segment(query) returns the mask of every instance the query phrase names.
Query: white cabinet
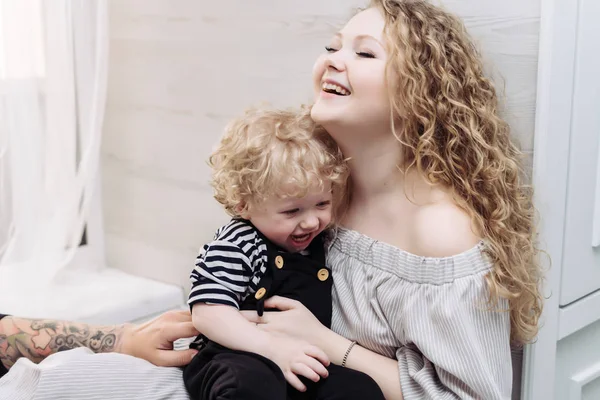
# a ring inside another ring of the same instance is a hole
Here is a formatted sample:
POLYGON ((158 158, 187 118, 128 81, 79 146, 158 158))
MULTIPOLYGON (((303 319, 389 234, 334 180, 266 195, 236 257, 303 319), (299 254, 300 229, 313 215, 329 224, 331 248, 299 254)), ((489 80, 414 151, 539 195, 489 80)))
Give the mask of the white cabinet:
POLYGON ((600 167, 599 163, 600 127, 600 29, 597 24, 600 13, 600 3, 596 0, 580 0, 577 22, 577 31, 574 61, 573 92, 570 132, 563 133, 570 137, 565 225, 563 260, 553 260, 553 263, 562 263, 561 293, 560 304, 564 306, 600 289, 600 167))
POLYGON ((526 348, 522 398, 530 400, 554 399, 561 400, 600 400, 600 149, 600 23, 600 3, 596 0, 542 0, 538 87, 533 175, 537 206, 540 212, 540 243, 552 259, 545 286, 547 296, 540 334, 536 343, 526 348))
POLYGON ((600 400, 600 348, 599 344, 600 332, 600 320, 582 329, 559 341, 556 357, 556 376, 554 384, 555 392, 555 399, 574 400, 600 400))

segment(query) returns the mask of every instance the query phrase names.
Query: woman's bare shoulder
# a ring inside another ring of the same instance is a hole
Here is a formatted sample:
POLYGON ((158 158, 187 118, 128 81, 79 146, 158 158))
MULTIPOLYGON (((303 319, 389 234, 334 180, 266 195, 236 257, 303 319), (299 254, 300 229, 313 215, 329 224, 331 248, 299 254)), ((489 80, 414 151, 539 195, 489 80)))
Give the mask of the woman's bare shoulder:
POLYGON ((428 257, 447 257, 459 254, 474 247, 482 238, 474 231, 471 217, 452 200, 447 197, 433 203, 419 207, 414 219, 413 234, 412 240, 419 254, 428 257))

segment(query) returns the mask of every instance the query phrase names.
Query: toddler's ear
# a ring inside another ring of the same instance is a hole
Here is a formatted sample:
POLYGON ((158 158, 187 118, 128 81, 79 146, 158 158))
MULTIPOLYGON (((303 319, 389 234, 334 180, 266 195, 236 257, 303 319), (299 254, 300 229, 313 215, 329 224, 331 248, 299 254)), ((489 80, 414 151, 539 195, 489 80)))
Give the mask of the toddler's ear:
POLYGON ((244 201, 242 201, 236 206, 235 210, 237 215, 244 219, 249 219, 250 215, 249 210, 248 203, 244 201))

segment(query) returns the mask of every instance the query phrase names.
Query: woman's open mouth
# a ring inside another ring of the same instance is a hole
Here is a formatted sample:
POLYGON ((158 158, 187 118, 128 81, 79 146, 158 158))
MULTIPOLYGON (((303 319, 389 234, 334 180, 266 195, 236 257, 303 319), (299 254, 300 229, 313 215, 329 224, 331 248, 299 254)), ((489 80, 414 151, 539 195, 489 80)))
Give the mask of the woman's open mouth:
POLYGON ((340 96, 347 96, 351 94, 350 91, 343 87, 339 85, 326 82, 323 82, 322 87, 322 91, 332 94, 340 96))

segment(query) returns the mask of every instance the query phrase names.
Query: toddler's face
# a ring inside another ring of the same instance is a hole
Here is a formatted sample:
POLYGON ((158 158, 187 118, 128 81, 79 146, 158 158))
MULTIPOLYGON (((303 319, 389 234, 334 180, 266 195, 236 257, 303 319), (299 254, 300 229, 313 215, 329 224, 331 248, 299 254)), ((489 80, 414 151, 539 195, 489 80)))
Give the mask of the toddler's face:
POLYGON ((299 198, 290 197, 282 198, 275 196, 255 204, 251 204, 245 218, 249 219, 259 231, 274 243, 290 252, 298 252, 306 249, 313 239, 330 224, 332 216, 332 199, 331 188, 329 187, 324 190, 315 189, 309 192, 306 196, 299 198))

